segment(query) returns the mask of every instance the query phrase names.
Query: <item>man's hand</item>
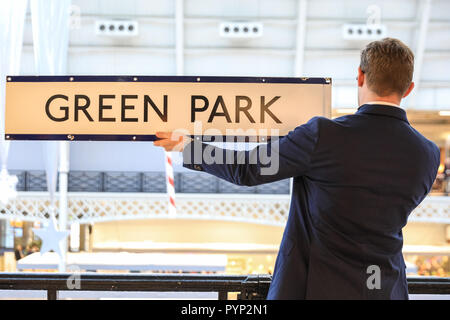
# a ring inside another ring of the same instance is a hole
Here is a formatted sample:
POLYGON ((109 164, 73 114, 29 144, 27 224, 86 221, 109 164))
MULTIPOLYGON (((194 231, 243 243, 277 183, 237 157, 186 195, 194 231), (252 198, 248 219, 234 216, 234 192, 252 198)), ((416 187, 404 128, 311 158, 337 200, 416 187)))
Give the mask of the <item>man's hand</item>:
POLYGON ((157 146, 163 147, 167 152, 175 151, 182 152, 187 144, 193 140, 189 137, 175 133, 171 132, 156 132, 156 137, 160 139, 155 141, 154 140, 154 145, 157 146))

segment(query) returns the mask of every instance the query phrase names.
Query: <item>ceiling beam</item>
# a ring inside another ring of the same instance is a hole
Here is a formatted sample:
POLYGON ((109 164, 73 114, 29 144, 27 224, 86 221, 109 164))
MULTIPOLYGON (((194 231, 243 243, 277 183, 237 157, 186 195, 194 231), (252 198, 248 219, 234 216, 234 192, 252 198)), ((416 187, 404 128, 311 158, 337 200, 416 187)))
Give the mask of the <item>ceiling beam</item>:
POLYGON ((307 0, 298 0, 297 22, 296 41, 296 48, 294 72, 294 76, 298 77, 303 75, 303 71, 304 60, 305 44, 306 30, 307 8, 307 0))
MULTIPOLYGON (((415 90, 417 94, 419 88, 425 51, 425 46, 427 35, 428 26, 430 18, 431 4, 431 0, 421 0, 420 5, 417 6, 418 10, 418 18, 420 12, 419 24, 420 22, 419 28, 417 34, 415 46, 415 58, 414 75, 413 80, 415 83, 415 90)), ((418 98, 416 93, 411 101, 410 106, 414 107, 418 98)))
POLYGON ((176 74, 180 76, 184 74, 184 0, 176 0, 175 17, 175 35, 176 41, 175 45, 176 65, 176 74))

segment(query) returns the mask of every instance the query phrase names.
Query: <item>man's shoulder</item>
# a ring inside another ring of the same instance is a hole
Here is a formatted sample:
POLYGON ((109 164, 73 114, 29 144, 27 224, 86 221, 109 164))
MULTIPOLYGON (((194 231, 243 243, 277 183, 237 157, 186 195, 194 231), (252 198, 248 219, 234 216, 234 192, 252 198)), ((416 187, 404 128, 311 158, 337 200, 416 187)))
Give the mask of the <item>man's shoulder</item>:
POLYGON ((417 130, 415 128, 411 127, 412 130, 416 136, 417 136, 421 143, 426 149, 429 153, 433 154, 435 159, 437 163, 440 163, 440 150, 436 143, 431 140, 427 138, 417 130))
POLYGON ((306 125, 318 127, 323 126, 328 126, 333 124, 333 119, 330 119, 323 116, 314 116, 306 123, 304 124, 306 125))
POLYGON ((289 135, 294 136, 297 134, 306 133, 310 135, 319 135, 319 132, 328 132, 330 129, 339 127, 343 125, 337 121, 334 121, 337 119, 330 119, 326 117, 322 116, 315 116, 311 118, 310 117, 309 121, 298 126, 296 128, 289 132, 289 135))
POLYGON ((348 115, 340 117, 331 119, 323 116, 316 116, 311 118, 306 124, 317 128, 318 129, 326 130, 327 129, 338 128, 348 126, 352 121, 352 115, 348 115))

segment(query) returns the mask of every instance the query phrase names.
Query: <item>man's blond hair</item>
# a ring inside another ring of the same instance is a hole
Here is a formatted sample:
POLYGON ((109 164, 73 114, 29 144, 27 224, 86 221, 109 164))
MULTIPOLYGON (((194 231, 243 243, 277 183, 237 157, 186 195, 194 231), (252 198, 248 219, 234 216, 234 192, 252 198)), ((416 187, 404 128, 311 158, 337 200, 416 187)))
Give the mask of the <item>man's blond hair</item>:
POLYGON ((362 72, 364 73, 368 88, 379 96, 387 96, 395 93, 402 97, 412 82, 414 66, 414 55, 410 48, 398 39, 388 38, 369 43, 362 51, 360 66, 362 72))

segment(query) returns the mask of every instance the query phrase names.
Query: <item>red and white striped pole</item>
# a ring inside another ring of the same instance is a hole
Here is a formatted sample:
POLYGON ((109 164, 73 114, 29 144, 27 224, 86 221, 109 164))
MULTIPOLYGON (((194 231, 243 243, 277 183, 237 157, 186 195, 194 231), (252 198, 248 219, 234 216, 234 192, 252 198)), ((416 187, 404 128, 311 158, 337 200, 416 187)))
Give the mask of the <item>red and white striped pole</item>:
POLYGON ((166 182, 168 198, 168 208, 169 216, 173 217, 176 216, 175 194, 174 176, 173 169, 172 157, 170 152, 165 152, 165 160, 166 182))
MULTIPOLYGON (((184 71, 184 0, 175 0, 175 31, 176 40, 175 38, 176 70, 176 74, 179 76, 183 75, 184 71)), ((173 170, 172 157, 169 152, 165 152, 166 174, 166 178, 167 192, 169 199, 168 205, 169 217, 175 217, 176 215, 175 195, 174 176, 173 170)))

